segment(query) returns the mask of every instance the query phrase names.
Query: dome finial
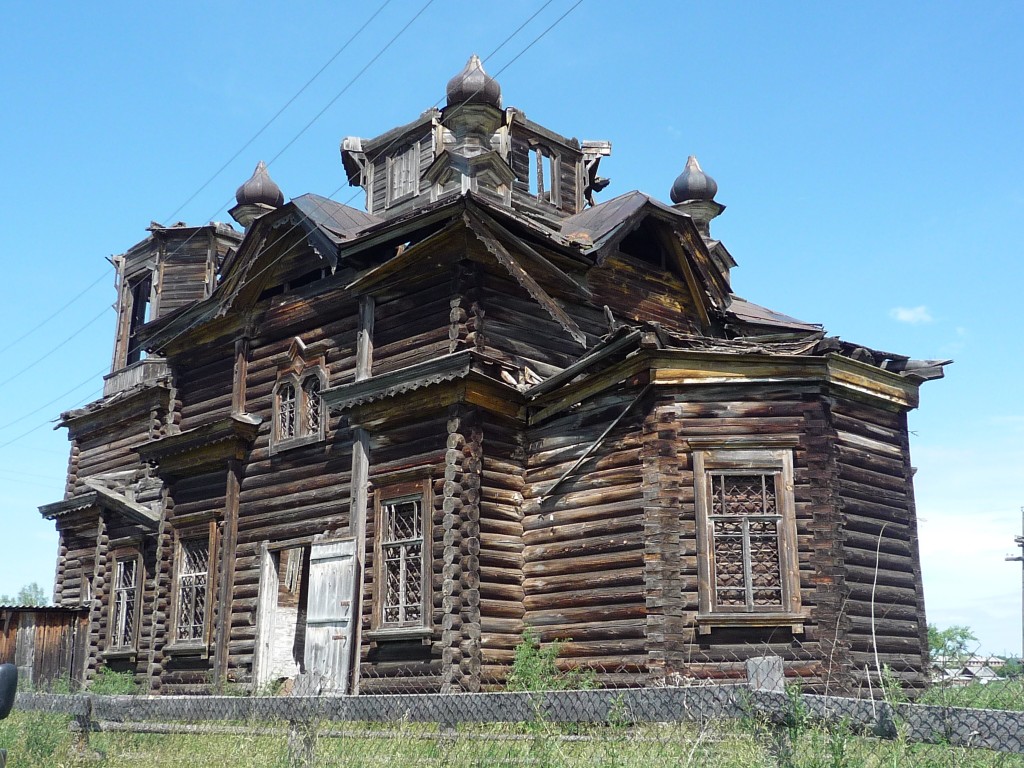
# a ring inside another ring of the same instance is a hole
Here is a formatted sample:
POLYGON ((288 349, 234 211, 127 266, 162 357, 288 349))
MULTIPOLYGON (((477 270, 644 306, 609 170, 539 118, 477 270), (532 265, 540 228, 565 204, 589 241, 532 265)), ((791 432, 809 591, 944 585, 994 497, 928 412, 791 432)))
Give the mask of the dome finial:
POLYGON ((479 104, 488 105, 501 109, 501 91, 499 83, 484 71, 481 60, 477 55, 473 54, 462 71, 449 80, 446 90, 447 100, 447 106, 451 107, 459 104, 479 104))
POLYGON ((261 204, 279 208, 284 202, 283 194, 280 188, 271 178, 268 172, 266 164, 261 160, 257 165, 251 177, 236 190, 236 200, 239 205, 248 205, 261 204))
POLYGON ((672 186, 670 193, 671 200, 677 204, 689 201, 713 201, 718 189, 716 181, 703 171, 695 155, 689 155, 684 170, 677 178, 672 186))

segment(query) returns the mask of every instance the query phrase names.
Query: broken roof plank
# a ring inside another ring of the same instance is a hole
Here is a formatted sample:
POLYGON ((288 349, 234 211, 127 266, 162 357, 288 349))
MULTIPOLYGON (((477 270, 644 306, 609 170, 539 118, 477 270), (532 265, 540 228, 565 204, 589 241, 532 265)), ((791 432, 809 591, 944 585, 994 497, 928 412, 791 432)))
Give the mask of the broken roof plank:
POLYGON ((508 250, 500 243, 481 218, 472 211, 467 210, 466 217, 470 228, 487 249, 518 283, 523 288, 553 317, 570 336, 586 350, 587 344, 586 335, 545 290, 529 274, 508 250))

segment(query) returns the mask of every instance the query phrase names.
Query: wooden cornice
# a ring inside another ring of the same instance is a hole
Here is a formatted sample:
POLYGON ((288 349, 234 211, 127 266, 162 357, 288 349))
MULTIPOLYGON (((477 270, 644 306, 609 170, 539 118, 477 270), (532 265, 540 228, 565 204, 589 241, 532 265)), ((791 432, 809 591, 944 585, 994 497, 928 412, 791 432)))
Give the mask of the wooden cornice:
POLYGON ((40 514, 45 518, 53 520, 69 513, 93 507, 100 507, 118 513, 130 523, 141 526, 149 530, 154 530, 159 521, 159 515, 151 509, 101 485, 91 484, 87 482, 89 490, 64 500, 39 507, 40 514))
POLYGON ((74 438, 115 426, 148 413, 154 405, 168 408, 170 401, 170 388, 166 383, 157 382, 113 395, 82 408, 64 413, 57 425, 69 428, 70 437, 74 438))
POLYGON ((507 418, 516 418, 521 415, 524 399, 518 390, 487 375, 481 369, 502 364, 471 349, 458 352, 325 390, 322 394, 324 403, 333 410, 345 412, 351 425, 370 428, 399 419, 408 419, 410 412, 427 410, 460 402, 472 404, 507 418))
POLYGON ((252 446, 263 420, 250 414, 234 414, 228 417, 180 433, 144 443, 136 449, 143 460, 153 462, 157 465, 159 475, 166 478, 189 475, 217 466, 231 459, 243 459, 252 446))
POLYGON ((699 386, 816 384, 833 394, 871 402, 891 410, 909 410, 918 407, 920 381, 833 353, 823 356, 754 354, 738 354, 692 350, 640 349, 622 361, 551 388, 541 384, 526 393, 531 411, 530 424, 539 423, 569 407, 622 382, 635 378, 637 384, 648 381, 656 387, 699 386))

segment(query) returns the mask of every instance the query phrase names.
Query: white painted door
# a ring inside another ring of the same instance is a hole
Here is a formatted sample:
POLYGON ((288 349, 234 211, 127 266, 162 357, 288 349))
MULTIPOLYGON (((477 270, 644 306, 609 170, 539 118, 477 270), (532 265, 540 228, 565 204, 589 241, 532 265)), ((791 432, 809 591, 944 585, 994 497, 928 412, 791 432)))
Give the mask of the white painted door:
POLYGON ((315 541, 311 547, 305 645, 305 672, 321 691, 339 694, 347 693, 354 625, 353 618, 353 603, 355 594, 356 550, 355 538, 315 541))
POLYGON ((276 559, 265 542, 261 548, 260 577, 257 611, 257 621, 256 644, 254 658, 254 677, 257 689, 263 688, 270 681, 273 670, 273 644, 275 633, 275 618, 278 601, 279 581, 276 559))

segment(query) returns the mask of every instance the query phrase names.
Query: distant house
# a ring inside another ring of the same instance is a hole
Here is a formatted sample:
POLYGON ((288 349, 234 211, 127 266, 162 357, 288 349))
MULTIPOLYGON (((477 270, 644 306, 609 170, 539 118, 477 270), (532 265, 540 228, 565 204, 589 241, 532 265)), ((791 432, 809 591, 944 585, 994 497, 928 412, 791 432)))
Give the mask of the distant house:
POLYGON ((290 677, 329 692, 500 690, 525 627, 534 627, 544 641, 564 638, 562 664, 592 669, 609 686, 741 674, 745 655, 775 653, 807 684, 855 688, 879 658, 912 687, 926 684, 927 643, 907 422, 923 381, 941 376, 943 364, 870 349, 741 298, 731 291, 732 255, 709 229, 722 210, 715 183, 691 157, 671 188, 671 205, 636 191, 596 203, 608 181, 597 174, 610 143, 570 139, 501 104, 500 88, 474 58, 448 85, 448 104, 373 139, 345 138, 341 157, 349 180, 366 192, 365 212, 309 193, 287 201, 262 164, 239 190, 231 213, 244 232, 225 224, 151 226, 148 237, 116 259, 118 315, 112 367, 99 400, 61 415, 72 445, 65 496, 41 509, 61 535, 55 594, 60 604, 88 609, 88 676, 102 665, 131 671, 151 693, 205 693, 231 681, 255 687, 290 677))

